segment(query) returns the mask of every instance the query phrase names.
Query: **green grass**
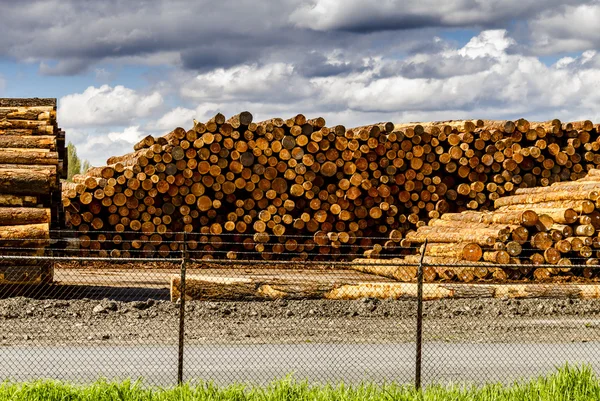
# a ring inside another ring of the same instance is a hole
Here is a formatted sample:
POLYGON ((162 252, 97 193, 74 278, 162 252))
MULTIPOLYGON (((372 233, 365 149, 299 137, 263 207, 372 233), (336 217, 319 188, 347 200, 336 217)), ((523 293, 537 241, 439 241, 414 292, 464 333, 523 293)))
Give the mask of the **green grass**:
POLYGON ((197 400, 250 401, 289 401, 294 400, 317 401, 380 401, 387 400, 410 401, 414 400, 425 401, 497 401, 512 400, 561 401, 600 400, 600 382, 590 367, 575 368, 566 366, 552 375, 534 380, 506 386, 495 384, 478 387, 444 386, 432 386, 427 388, 420 394, 408 386, 390 385, 381 386, 366 384, 352 387, 344 385, 328 386, 314 386, 288 378, 265 387, 252 387, 237 385, 220 388, 211 384, 206 384, 195 386, 186 385, 170 389, 151 389, 141 387, 139 383, 125 382, 118 383, 100 382, 85 386, 79 386, 51 381, 40 381, 28 383, 0 383, 0 401, 81 401, 174 401, 197 400))

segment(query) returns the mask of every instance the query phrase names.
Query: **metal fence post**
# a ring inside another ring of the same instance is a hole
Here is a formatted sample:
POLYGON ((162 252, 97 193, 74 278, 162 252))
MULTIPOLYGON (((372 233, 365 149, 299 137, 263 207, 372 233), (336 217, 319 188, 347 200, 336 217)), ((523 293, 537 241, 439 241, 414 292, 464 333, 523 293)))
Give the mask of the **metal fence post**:
POLYGON ((415 381, 415 386, 417 390, 421 389, 422 354, 422 337, 423 303, 423 264, 427 243, 427 239, 426 239, 423 246, 417 272, 417 316, 416 339, 415 381))
POLYGON ((180 386, 183 381, 184 346, 185 322, 185 302, 186 280, 187 250, 187 233, 184 233, 183 245, 181 249, 182 255, 180 274, 180 295, 179 302, 180 300, 179 317, 179 329, 178 352, 178 368, 177 381, 180 386))

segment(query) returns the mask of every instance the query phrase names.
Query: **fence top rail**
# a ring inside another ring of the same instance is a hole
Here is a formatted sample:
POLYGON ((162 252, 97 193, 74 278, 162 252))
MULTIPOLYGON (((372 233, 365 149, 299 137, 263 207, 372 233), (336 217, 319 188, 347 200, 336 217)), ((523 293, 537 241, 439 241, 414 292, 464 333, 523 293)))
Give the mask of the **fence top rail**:
MULTIPOLYGON (((348 261, 326 260, 293 260, 289 259, 273 260, 241 259, 201 259, 190 257, 186 255, 167 257, 105 257, 83 256, 37 256, 15 255, 0 255, 0 261, 19 261, 17 260, 40 261, 107 262, 168 262, 179 263, 183 259, 193 263, 202 264, 216 264, 237 265, 241 264, 254 265, 275 265, 290 264, 328 266, 351 266, 362 265, 388 267, 418 267, 420 263, 399 263, 393 260, 377 259, 372 259, 368 262, 364 262, 369 259, 348 261)), ((573 269, 592 268, 596 269, 600 268, 600 264, 593 265, 581 264, 564 265, 548 264, 540 264, 536 265, 528 264, 500 264, 476 262, 472 263, 428 263, 424 261, 421 266, 460 268, 472 268, 476 267, 493 268, 506 268, 513 269, 521 267, 548 268, 569 268, 573 269)))

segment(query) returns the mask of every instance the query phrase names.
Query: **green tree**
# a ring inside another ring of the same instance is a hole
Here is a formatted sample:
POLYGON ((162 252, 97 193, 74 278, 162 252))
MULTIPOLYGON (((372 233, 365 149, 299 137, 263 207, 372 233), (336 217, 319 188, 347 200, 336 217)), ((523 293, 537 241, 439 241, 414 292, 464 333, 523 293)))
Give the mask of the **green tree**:
POLYGON ((89 161, 88 160, 84 160, 82 165, 81 172, 81 173, 85 173, 90 167, 92 167, 89 161))
POLYGON ((86 160, 82 160, 78 157, 76 147, 70 141, 67 145, 68 163, 68 168, 67 181, 72 181, 73 176, 81 173, 86 171, 92 165, 86 160))

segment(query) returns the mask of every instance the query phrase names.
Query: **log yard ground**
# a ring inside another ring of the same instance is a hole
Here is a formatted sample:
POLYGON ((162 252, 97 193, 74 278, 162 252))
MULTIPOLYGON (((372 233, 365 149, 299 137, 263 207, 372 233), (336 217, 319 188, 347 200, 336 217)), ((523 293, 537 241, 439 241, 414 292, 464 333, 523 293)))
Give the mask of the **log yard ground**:
MULTIPOLYGON (((38 291, 11 298, 0 299, 0 320, 10 324, 0 324, 0 345, 81 345, 176 344, 179 304, 170 301, 169 280, 176 270, 129 271, 129 278, 113 270, 83 272, 57 268, 55 274, 58 283, 45 292, 38 291)), ((416 303, 413 299, 387 300, 362 298, 353 300, 317 300, 213 301, 191 301, 186 306, 186 341, 190 344, 253 344, 276 343, 398 343, 414 341, 416 303)), ((483 342, 554 343, 600 341, 600 299, 516 299, 504 298, 443 299, 424 302, 424 341, 459 342, 483 342)))

